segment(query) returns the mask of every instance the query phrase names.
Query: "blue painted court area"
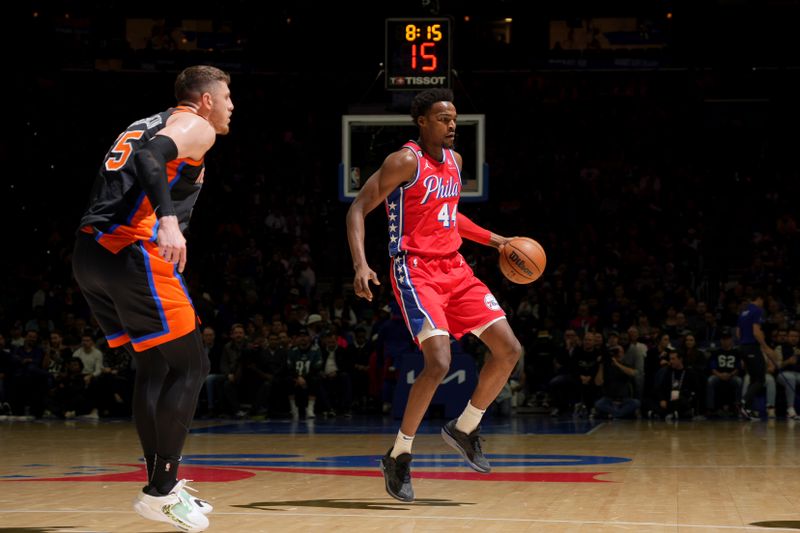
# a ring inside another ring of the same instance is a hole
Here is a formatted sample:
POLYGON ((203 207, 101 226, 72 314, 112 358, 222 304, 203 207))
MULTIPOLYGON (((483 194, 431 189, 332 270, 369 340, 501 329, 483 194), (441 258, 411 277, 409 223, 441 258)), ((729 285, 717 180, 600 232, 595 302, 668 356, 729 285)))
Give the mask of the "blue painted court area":
MULTIPOLYGON (((352 418, 320 418, 307 421, 281 419, 265 421, 209 421, 207 426, 191 429, 192 434, 383 434, 396 434, 401 421, 390 417, 354 417, 352 418)), ((562 420, 539 416, 520 416, 509 419, 486 420, 482 425, 482 435, 498 434, 533 435, 575 435, 586 434, 599 427, 603 423, 584 419, 562 420)), ((448 420, 424 420, 417 434, 439 434, 442 426, 448 420)))
MULTIPOLYGON (((380 455, 365 455, 317 457, 313 460, 309 460, 303 456, 290 454, 204 454, 182 456, 182 465, 225 467, 295 468, 360 468, 375 467, 380 459, 380 455)), ((550 467, 570 467, 614 464, 630 462, 630 458, 607 456, 508 454, 487 454, 487 458, 491 459, 493 468, 504 467, 525 468, 550 467)), ((463 468, 464 464, 460 455, 452 454, 414 454, 414 464, 417 467, 450 468, 463 468)))

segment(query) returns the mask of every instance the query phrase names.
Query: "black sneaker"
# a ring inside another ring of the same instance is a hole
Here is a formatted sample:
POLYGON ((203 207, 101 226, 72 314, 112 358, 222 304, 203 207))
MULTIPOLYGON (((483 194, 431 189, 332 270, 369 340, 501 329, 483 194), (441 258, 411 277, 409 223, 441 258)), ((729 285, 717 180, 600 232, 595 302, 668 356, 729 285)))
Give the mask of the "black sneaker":
POLYGON ((739 409, 739 413, 741 418, 745 420, 750 420, 755 421, 760 420, 760 415, 756 412, 748 409, 742 405, 739 409))
POLYGON ((410 466, 412 459, 412 455, 407 453, 400 454, 397 458, 391 458, 391 448, 381 460, 381 468, 384 476, 386 489, 389 495, 398 500, 406 502, 410 502, 414 501, 414 495, 411 483, 410 466))
POLYGON ((480 426, 469 434, 463 432, 456 429, 456 423, 457 419, 453 419, 442 427, 441 433, 442 437, 448 444, 459 452, 473 470, 482 473, 489 473, 491 470, 490 464, 483 454, 480 442, 481 438, 479 434, 480 430, 480 426))

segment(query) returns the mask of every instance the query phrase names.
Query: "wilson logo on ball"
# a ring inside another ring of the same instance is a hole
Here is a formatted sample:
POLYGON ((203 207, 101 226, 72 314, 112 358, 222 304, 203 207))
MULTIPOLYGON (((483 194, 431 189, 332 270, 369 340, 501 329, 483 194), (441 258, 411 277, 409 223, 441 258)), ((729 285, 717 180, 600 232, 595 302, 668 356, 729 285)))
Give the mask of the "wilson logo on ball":
POLYGON ((528 276, 533 277, 533 273, 526 265, 524 260, 513 250, 508 258, 513 262, 528 276))

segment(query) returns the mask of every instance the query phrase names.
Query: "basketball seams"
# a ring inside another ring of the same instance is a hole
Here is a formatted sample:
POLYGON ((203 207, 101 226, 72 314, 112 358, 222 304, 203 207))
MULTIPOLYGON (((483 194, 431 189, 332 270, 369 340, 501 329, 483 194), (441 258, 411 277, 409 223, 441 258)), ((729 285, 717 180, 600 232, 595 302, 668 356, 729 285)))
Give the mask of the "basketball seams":
POLYGON ((524 251, 517 247, 513 245, 509 244, 509 246, 515 250, 521 256, 525 258, 526 264, 531 265, 536 268, 540 275, 542 272, 542 270, 533 258, 529 257, 524 251))
POLYGON ((513 240, 518 240, 527 241, 523 247, 516 246, 510 242, 505 245, 511 249, 505 249, 499 256, 500 261, 499 265, 501 270, 511 282, 522 284, 527 284, 532 282, 541 277, 546 266, 546 256, 543 248, 538 242, 531 238, 527 237, 518 237, 513 240), (514 254, 522 261, 522 267, 511 260, 510 255, 514 254), (526 250, 530 252, 536 256, 538 251, 539 258, 535 259, 528 254, 526 250), (544 264, 540 265, 539 260, 544 264))

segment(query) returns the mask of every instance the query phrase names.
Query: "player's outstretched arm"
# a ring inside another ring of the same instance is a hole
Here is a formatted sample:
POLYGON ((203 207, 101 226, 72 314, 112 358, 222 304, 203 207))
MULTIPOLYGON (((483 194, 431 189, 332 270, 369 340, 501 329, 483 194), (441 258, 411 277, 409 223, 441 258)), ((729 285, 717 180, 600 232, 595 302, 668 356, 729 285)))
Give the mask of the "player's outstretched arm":
POLYGON ((379 285, 377 274, 368 265, 364 248, 365 227, 364 222, 366 215, 372 211, 395 189, 403 183, 413 178, 416 171, 416 157, 409 150, 403 149, 389 155, 378 170, 368 179, 351 205, 347 214, 347 227, 348 241, 355 271, 354 284, 354 291, 356 295, 372 302, 373 295, 369 287, 369 281, 379 285))

